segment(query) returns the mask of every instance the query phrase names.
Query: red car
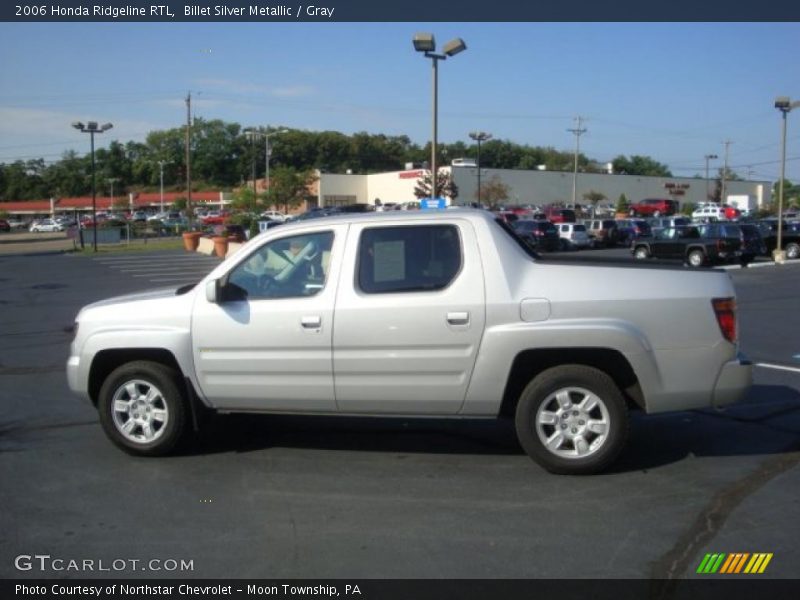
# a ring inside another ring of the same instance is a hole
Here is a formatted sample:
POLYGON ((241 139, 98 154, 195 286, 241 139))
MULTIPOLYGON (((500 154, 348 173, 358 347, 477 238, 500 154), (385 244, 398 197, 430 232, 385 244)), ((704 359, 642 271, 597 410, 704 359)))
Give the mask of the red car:
POLYGON ((9 232, 11 231, 11 227, 9 223, 4 219, 0 219, 0 231, 9 232))
POLYGON ((629 211, 632 217, 640 216, 647 217, 652 217, 673 216, 678 210, 678 202, 670 199, 644 199, 637 203, 631 205, 629 211))

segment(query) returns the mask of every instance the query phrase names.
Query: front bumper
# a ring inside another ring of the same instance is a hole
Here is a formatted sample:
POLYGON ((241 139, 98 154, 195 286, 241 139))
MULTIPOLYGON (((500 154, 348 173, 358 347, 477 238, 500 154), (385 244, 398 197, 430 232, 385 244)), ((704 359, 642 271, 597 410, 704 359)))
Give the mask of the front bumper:
POLYGON ((66 372, 68 384, 71 391, 81 397, 88 401, 90 400, 89 393, 86 384, 88 379, 81 373, 81 364, 79 356, 70 356, 66 365, 66 372))
POLYGON ((714 407, 720 407, 740 401, 748 392, 752 384, 752 371, 753 367, 752 362, 739 353, 735 359, 724 364, 717 379, 713 392, 712 403, 714 407))

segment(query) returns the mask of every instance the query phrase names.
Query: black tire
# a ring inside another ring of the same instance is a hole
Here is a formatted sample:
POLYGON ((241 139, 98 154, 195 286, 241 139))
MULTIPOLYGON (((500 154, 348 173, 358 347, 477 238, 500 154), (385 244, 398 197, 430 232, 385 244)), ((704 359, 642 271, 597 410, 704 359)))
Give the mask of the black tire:
POLYGON ((689 266, 696 267, 701 267, 705 264, 706 258, 704 252, 701 250, 693 250, 688 253, 687 258, 687 262, 689 266))
POLYGON ((634 250, 634 258, 641 260, 647 259, 651 256, 646 246, 637 246, 634 250))
POLYGON ((178 374, 171 368, 159 363, 148 361, 134 361, 123 365, 114 370, 102 384, 98 399, 98 409, 101 423, 106 434, 115 445, 132 455, 143 456, 161 456, 170 453, 182 439, 187 431, 188 409, 178 374), (125 404, 127 399, 128 407, 124 410, 115 409, 115 401, 125 404))
POLYGON ((626 443, 629 426, 627 406, 622 394, 610 376, 596 368, 580 365, 564 365, 545 370, 534 378, 522 392, 516 410, 515 423, 518 440, 529 457, 551 473, 573 475, 598 473, 607 468, 616 458, 626 443), (546 445, 545 438, 554 440, 563 428, 560 445, 552 450, 546 445), (604 434, 595 434, 589 421, 596 427, 605 422, 604 434), (588 407, 589 393, 598 401, 592 409, 588 407), (545 416, 556 419, 553 425, 539 421, 545 416), (585 445, 585 456, 581 456, 580 445, 585 445), (558 412, 546 410, 557 406, 558 412), (561 399, 569 399, 565 406, 561 399), (581 403, 569 404, 581 399, 581 403))
POLYGON ((800 246, 796 243, 791 243, 787 245, 785 250, 787 258, 792 260, 797 259, 800 255, 800 246))

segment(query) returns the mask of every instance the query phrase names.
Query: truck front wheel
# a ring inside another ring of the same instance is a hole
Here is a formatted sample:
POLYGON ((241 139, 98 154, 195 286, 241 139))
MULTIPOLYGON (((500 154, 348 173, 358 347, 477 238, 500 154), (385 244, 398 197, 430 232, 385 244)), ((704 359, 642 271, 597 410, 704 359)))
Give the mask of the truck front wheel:
POLYGON ((600 472, 609 466, 617 456, 626 442, 629 427, 626 403, 614 381, 605 373, 595 368, 582 365, 565 365, 548 369, 535 377, 522 392, 516 411, 515 424, 519 442, 530 457, 549 472, 560 474, 590 474, 600 472))
POLYGON ((186 429, 187 413, 184 397, 181 391, 178 375, 173 369, 159 363, 148 361, 134 361, 118 367, 105 380, 100 390, 98 404, 100 420, 105 432, 114 444, 130 454, 144 456, 157 456, 169 453, 182 438, 186 429))

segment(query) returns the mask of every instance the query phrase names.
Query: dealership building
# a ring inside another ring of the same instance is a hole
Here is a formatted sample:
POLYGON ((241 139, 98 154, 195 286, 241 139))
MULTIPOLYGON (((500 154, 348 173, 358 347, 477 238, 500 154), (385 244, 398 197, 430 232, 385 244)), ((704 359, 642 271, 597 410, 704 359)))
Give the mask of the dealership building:
MULTIPOLYGON (((664 198, 677 200, 680 204, 689 203, 695 204, 707 201, 707 190, 713 192, 717 181, 698 178, 676 177, 655 177, 602 173, 578 173, 576 183, 576 203, 586 204, 583 195, 593 191, 602 194, 607 198, 602 203, 615 204, 622 193, 631 203, 647 198, 664 198)), ((315 191, 319 206, 331 206, 357 203, 376 204, 377 199, 382 203, 415 201, 414 187, 426 171, 419 169, 409 169, 401 171, 367 175, 321 173, 315 191)), ((508 206, 564 204, 572 203, 573 173, 552 171, 495 169, 482 168, 480 172, 481 185, 496 179, 508 187, 508 199, 502 203, 508 206)), ((448 199, 448 203, 459 205, 477 202, 478 168, 469 166, 451 167, 440 169, 449 173, 458 189, 458 196, 454 199, 448 199)), ((726 181, 725 196, 750 196, 759 208, 771 202, 771 181, 726 181)))

